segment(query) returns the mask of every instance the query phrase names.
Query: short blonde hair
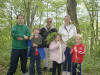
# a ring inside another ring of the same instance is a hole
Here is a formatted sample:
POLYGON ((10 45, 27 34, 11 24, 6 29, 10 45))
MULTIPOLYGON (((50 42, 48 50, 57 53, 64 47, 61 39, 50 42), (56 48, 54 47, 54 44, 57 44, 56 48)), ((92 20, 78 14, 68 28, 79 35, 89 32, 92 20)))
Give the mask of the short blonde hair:
POLYGON ((82 41, 82 35, 80 34, 78 34, 74 37, 77 38, 77 37, 80 38, 82 41))

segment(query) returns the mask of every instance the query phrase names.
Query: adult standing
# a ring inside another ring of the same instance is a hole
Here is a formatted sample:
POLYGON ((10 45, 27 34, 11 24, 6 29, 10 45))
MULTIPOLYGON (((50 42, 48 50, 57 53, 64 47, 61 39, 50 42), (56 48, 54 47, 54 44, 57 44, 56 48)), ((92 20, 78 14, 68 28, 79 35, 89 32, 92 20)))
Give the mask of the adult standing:
POLYGON ((20 14, 18 15, 17 16, 17 22, 13 27, 11 30, 12 42, 12 49, 10 61, 10 67, 7 73, 7 75, 13 75, 16 71, 18 63, 19 58, 20 58, 21 64, 21 68, 23 75, 26 75, 27 73, 27 67, 26 69, 27 61, 27 41, 30 35, 30 32, 28 27, 24 24, 23 25, 24 21, 24 15, 20 14))
MULTIPOLYGON (((40 31, 40 35, 42 36, 43 40, 42 46, 44 49, 46 57, 45 57, 44 61, 44 65, 43 70, 46 71, 48 67, 48 62, 49 48, 48 49, 49 45, 47 45, 46 39, 49 34, 53 32, 57 32, 57 30, 53 27, 51 26, 52 22, 52 18, 47 18, 46 23, 47 23, 46 27, 43 27, 40 31)), ((49 68, 50 68, 49 70, 51 73, 52 69, 52 62, 50 60, 50 63, 49 68)))
MULTIPOLYGON (((68 40, 77 34, 77 32, 76 28, 71 22, 70 16, 65 16, 64 21, 64 25, 61 25, 59 29, 59 32, 62 36, 63 41, 66 43, 67 41, 68 40)), ((63 64, 63 75, 70 75, 71 73, 71 63, 72 61, 70 53, 70 48, 67 47, 65 53, 65 58, 66 58, 64 63, 63 64)))

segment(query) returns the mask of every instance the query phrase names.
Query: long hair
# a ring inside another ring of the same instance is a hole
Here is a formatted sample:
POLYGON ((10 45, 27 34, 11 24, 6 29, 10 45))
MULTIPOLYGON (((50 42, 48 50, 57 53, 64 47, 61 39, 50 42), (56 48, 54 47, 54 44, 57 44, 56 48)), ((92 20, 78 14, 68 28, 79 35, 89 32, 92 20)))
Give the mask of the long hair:
POLYGON ((57 33, 54 37, 54 41, 58 35, 59 37, 60 35, 61 42, 64 43, 63 39, 62 41, 62 36, 61 35, 57 33))

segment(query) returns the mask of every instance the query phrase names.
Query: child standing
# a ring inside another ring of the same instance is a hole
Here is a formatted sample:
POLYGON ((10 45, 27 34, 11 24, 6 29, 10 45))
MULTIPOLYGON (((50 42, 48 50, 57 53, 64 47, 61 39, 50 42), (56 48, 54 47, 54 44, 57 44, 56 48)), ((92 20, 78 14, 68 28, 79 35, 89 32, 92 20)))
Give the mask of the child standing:
POLYGON ((82 65, 81 65, 83 61, 83 57, 85 54, 85 48, 83 44, 81 43, 82 39, 82 36, 79 34, 78 33, 75 37, 75 39, 76 45, 73 45, 71 50, 70 53, 72 56, 72 75, 76 75, 77 72, 79 74, 77 75, 82 75, 82 68, 81 70, 82 65))
POLYGON ((36 61, 37 73, 38 75, 42 75, 41 71, 41 67, 40 63, 41 65, 40 60, 40 55, 38 51, 39 46, 42 44, 42 38, 39 34, 40 30, 37 28, 35 28, 33 32, 34 34, 34 35, 30 37, 31 43, 32 43, 31 54, 30 62, 29 73, 31 75, 35 75, 35 63, 36 61))
POLYGON ((56 69, 58 69, 58 75, 61 75, 61 65, 62 63, 65 59, 64 51, 66 50, 66 45, 62 40, 60 35, 58 33, 55 37, 55 38, 51 43, 49 47, 50 51, 50 60, 53 61, 53 68, 52 75, 56 75, 56 69))

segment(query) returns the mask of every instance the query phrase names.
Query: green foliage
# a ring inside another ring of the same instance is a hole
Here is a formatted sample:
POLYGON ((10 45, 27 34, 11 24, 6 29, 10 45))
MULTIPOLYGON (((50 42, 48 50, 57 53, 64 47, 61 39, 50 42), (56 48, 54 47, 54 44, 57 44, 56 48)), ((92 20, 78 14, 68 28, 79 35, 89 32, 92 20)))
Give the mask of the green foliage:
POLYGON ((50 42, 54 40, 55 35, 59 34, 56 32, 52 32, 54 33, 51 33, 48 35, 46 39, 48 45, 49 43, 50 45, 50 42))
POLYGON ((71 45, 75 45, 75 37, 70 38, 67 42, 67 46, 70 48, 73 46, 71 45))

